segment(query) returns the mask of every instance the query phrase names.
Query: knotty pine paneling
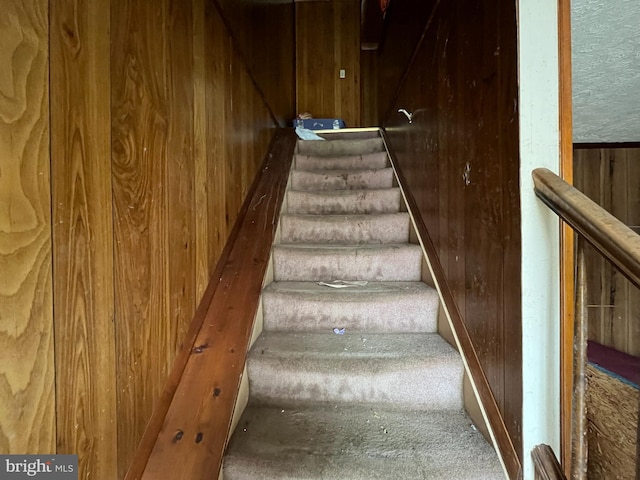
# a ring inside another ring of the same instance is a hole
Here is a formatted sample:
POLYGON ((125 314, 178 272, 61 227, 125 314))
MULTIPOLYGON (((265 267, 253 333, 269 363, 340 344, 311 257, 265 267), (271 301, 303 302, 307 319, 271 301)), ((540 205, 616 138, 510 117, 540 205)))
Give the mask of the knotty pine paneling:
MULTIPOLYGON (((587 245, 585 251, 585 258, 587 271, 589 339, 635 356, 640 355, 640 291, 635 287, 594 249, 587 245)), ((640 234, 640 148, 584 148, 576 147, 574 151, 574 185, 591 199, 640 234)))
MULTIPOLYGON (((520 427, 522 415, 521 350, 520 234, 517 89, 517 38, 515 5, 509 1, 482 2, 458 1, 431 3, 432 11, 422 13, 423 22, 407 22, 408 11, 402 11, 402 2, 395 3, 395 17, 389 12, 384 51, 378 59, 380 89, 386 79, 403 79, 394 97, 389 92, 380 95, 380 108, 384 108, 384 97, 395 100, 384 124, 404 175, 418 204, 421 215, 434 240, 445 273, 516 450, 522 455, 520 427), (401 76, 403 60, 413 55, 400 50, 425 33, 405 77, 401 76), (402 25, 413 25, 418 31, 406 32, 405 41, 393 41, 388 32, 399 30, 394 18, 402 25), (413 113, 412 123, 396 111, 402 107, 413 113)), ((388 91, 394 91, 392 81, 388 91)))
POLYGON ((298 113, 309 112, 316 118, 342 118, 348 127, 361 127, 360 110, 360 10, 359 2, 352 0, 335 0, 330 2, 299 2, 295 4, 296 32, 296 106, 298 113), (345 69, 347 76, 343 79, 339 78, 339 69, 345 69))
POLYGON ((77 454, 79 461, 79 478, 117 478, 116 377, 114 322, 113 238, 112 218, 109 72, 110 68, 109 25, 110 7, 108 2, 80 2, 68 0, 51 2, 51 155, 52 173, 54 289, 55 321, 55 354, 58 453, 77 454))
POLYGON ((49 156, 49 113, 48 2, 41 0, 5 0, 0 11, 0 134, 0 406, 0 453, 48 453, 55 450, 55 385, 53 327, 50 173, 49 156))

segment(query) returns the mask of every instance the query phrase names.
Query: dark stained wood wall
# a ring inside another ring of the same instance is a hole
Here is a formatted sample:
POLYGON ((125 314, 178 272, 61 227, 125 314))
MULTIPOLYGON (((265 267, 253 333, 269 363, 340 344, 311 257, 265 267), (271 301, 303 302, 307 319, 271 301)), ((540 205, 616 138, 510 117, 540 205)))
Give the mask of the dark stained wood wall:
POLYGON ((94 2, 64 1, 9 1, 0 12, 0 314, 0 453, 78 453, 81 478, 110 479, 123 477, 189 323, 277 126, 295 112, 294 81, 293 2, 243 2, 243 15, 227 12, 214 0, 103 0, 94 2), (264 56, 245 52, 241 34, 258 25, 260 17, 270 24, 251 33, 251 41, 261 45, 264 56), (281 75, 267 75, 267 65, 272 64, 276 62, 281 75))
MULTIPOLYGON (((424 37, 384 124, 402 170, 428 229, 433 238, 449 283, 516 449, 521 454, 522 382, 521 334, 520 243, 517 82, 517 39, 515 3, 510 1, 480 2, 468 0, 442 2, 435 8, 433 20, 424 31, 424 37), (413 113, 413 123, 395 111, 403 107, 413 113)), ((384 89, 384 78, 397 78, 407 55, 403 48, 411 49, 413 40, 420 35, 406 33, 407 45, 397 43, 384 45, 398 51, 397 57, 388 51, 379 60, 379 88, 384 89)), ((391 25, 394 21, 393 10, 386 19, 391 25)))
POLYGON ((269 0, 217 0, 222 12, 222 18, 226 20, 238 49, 260 91, 262 91, 280 126, 289 126, 295 115, 295 106, 290 99, 295 98, 295 71, 292 67, 295 61, 295 13, 293 1, 269 0), (266 48, 275 40, 278 48, 266 48))
POLYGON ((316 118, 342 118, 348 127, 361 127, 360 86, 360 3, 356 0, 333 0, 325 1, 297 2, 295 6, 296 28, 296 97, 297 113, 309 112, 316 118), (344 79, 339 78, 339 69, 345 69, 346 75, 344 79))
MULTIPOLYGON (((635 287, 594 249, 588 245, 585 251, 587 273, 589 333, 589 339, 634 356, 640 356, 640 291, 635 287)), ((601 146, 604 148, 575 148, 574 153, 574 185, 591 199, 640 234, 640 148, 635 147, 625 148, 601 146)))

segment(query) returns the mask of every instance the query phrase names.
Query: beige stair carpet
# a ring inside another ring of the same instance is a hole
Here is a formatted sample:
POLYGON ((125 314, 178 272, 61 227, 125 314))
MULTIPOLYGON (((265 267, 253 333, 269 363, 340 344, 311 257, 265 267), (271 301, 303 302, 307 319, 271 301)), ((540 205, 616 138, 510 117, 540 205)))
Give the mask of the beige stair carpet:
POLYGON ((264 330, 251 349, 247 363, 251 399, 228 446, 223 465, 224 480, 267 479, 334 479, 338 480, 393 479, 497 479, 505 477, 495 452, 477 430, 463 410, 463 366, 457 351, 437 334, 438 297, 434 289, 422 282, 422 249, 409 241, 410 222, 381 138, 367 133, 351 138, 342 132, 334 141, 299 141, 281 221, 280 242, 273 247, 274 280, 262 293, 264 330))

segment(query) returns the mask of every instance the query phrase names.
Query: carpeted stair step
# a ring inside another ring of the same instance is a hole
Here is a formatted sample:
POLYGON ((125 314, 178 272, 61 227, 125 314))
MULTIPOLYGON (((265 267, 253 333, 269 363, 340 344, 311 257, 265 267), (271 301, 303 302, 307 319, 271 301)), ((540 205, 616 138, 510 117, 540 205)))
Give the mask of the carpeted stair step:
POLYGON ((400 188, 358 190, 312 191, 300 191, 288 190, 286 203, 288 213, 295 214, 361 214, 392 213, 400 211, 402 198, 400 188))
POLYGON ((421 277, 421 269, 422 251, 419 245, 410 244, 362 245, 353 246, 296 244, 280 244, 273 247, 274 281, 323 281, 346 280, 379 281, 419 281, 421 277))
POLYGON ((347 332, 390 333, 407 333, 411 332, 432 333, 437 332, 437 320, 439 301, 436 290, 421 282, 370 282, 365 285, 350 286, 342 288, 320 285, 316 282, 273 282, 262 291, 264 327, 265 331, 310 332, 331 332, 335 328, 345 328, 347 332))
POLYGON ((463 364, 458 353, 440 335, 429 333, 394 334, 350 333, 345 330, 345 334, 325 333, 305 333, 263 332, 249 352, 247 368, 252 401, 259 404, 300 405, 305 402, 364 402, 375 405, 391 405, 395 408, 427 410, 463 408, 462 399, 463 364))
POLYGON ((380 137, 375 138, 350 140, 344 139, 321 141, 306 141, 302 140, 298 141, 297 153, 304 155, 327 156, 358 155, 384 151, 384 144, 380 137))
POLYGON ((379 244, 389 243, 405 243, 409 241, 409 235, 410 219, 408 213, 390 213, 392 214, 344 215, 282 215, 281 220, 282 243, 289 243, 379 244))
POLYGON ((387 480, 391 479, 414 480, 489 480, 504 479, 501 466, 494 451, 472 424, 464 412, 459 410, 402 412, 363 406, 329 405, 290 409, 252 405, 247 408, 231 441, 224 462, 224 480, 266 479, 271 480, 387 480))
POLYGON ((361 169, 368 168, 375 169, 388 168, 390 165, 387 153, 383 151, 374 153, 359 155, 335 156, 313 156, 296 154, 294 158, 294 164, 293 168, 300 170, 338 170, 361 169))
POLYGON ((392 168, 382 168, 384 169, 345 170, 308 171, 296 170, 291 171, 291 190, 313 191, 342 190, 378 189, 393 188, 395 179, 392 168))

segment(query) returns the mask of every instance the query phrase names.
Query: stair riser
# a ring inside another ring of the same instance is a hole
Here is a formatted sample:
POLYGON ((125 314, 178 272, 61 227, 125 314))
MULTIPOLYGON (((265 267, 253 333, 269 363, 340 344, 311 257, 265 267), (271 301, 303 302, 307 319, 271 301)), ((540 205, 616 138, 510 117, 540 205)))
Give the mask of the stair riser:
POLYGON ((401 208, 401 194, 399 189, 386 189, 382 190, 360 191, 345 194, 333 195, 314 192, 291 191, 287 192, 287 212, 293 214, 374 214, 399 212, 401 208))
POLYGON ((277 405, 326 402, 331 403, 363 403, 389 405, 395 408, 418 409, 422 410, 449 409, 456 410, 463 407, 462 396, 462 365, 458 362, 437 363, 426 361, 421 364, 414 361, 409 369, 395 363, 390 366, 387 360, 349 359, 341 363, 340 371, 324 370, 320 361, 304 369, 295 358, 261 358, 258 352, 247 361, 250 389, 253 400, 258 404, 277 405))
POLYGON ((394 178, 392 169, 381 169, 379 170, 328 172, 327 173, 309 172, 294 170, 291 174, 291 190, 313 191, 346 190, 377 189, 394 188, 394 178))
POLYGON ((341 251, 337 253, 335 249, 300 249, 281 246, 276 246, 273 251, 274 269, 274 280, 279 281, 322 281, 345 280, 382 281, 419 281, 421 274, 421 260, 422 252, 418 246, 410 245, 404 247, 383 247, 376 249, 353 249, 341 251))
POLYGON ((296 294, 272 293, 264 292, 263 297, 264 327, 266 331, 310 332, 331 332, 335 327, 344 328, 349 332, 398 333, 420 332, 431 333, 437 331, 438 298, 433 291, 408 295, 370 296, 374 298, 358 301, 357 297, 352 301, 331 301, 331 296, 327 299, 305 299, 296 294))
POLYGON ((297 148, 297 153, 305 155, 324 156, 359 155, 384 151, 384 145, 381 138, 374 138, 370 139, 348 140, 318 141, 298 141, 297 148))
POLYGON ((403 243, 409 241, 409 218, 408 214, 357 216, 353 217, 343 216, 298 216, 286 215, 281 218, 282 243, 327 243, 350 244, 370 244, 403 243))
POLYGON ((377 169, 386 168, 390 166, 388 157, 385 151, 371 154, 332 157, 328 157, 301 155, 296 155, 294 159, 294 168, 300 170, 336 170, 359 169, 377 169))

